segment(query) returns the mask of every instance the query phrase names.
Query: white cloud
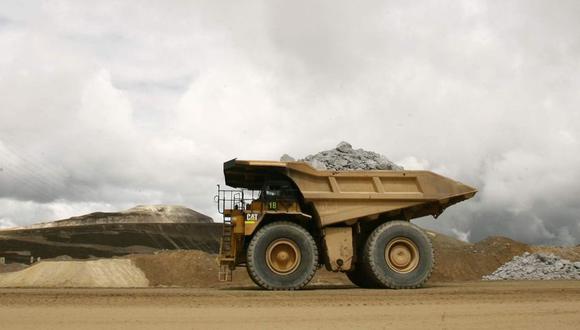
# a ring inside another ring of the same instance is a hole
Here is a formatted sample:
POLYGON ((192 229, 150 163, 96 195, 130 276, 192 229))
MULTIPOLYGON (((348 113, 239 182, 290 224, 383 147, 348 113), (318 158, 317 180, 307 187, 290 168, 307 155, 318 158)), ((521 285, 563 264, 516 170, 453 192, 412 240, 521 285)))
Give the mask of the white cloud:
POLYGON ((465 242, 469 242, 470 232, 471 231, 463 232, 455 228, 452 228, 451 230, 455 237, 460 240, 465 242))
POLYGON ((1 218, 0 219, 0 229, 4 229, 9 228, 16 227, 16 224, 10 220, 9 219, 1 218))
POLYGON ((407 170, 428 170, 430 169, 430 165, 428 161, 424 159, 419 159, 413 156, 408 156, 396 162, 398 164, 402 166, 407 170))
POLYGON ((107 212, 108 211, 115 211, 128 208, 134 206, 133 204, 122 204, 114 205, 106 203, 84 202, 72 202, 68 200, 56 200, 49 203, 41 203, 30 201, 21 201, 4 198, 0 198, 0 207, 7 216, 0 218, 0 227, 6 228, 31 224, 37 222, 51 221, 55 219, 62 219, 78 215, 99 211, 107 212))

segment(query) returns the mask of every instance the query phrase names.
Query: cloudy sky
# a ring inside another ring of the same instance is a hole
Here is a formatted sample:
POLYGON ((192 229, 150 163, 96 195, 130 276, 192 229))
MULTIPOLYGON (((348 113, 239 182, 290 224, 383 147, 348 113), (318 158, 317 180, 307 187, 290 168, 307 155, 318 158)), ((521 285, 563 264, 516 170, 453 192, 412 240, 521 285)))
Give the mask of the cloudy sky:
POLYGON ((145 203, 182 204, 216 217, 214 201, 215 185, 222 182, 222 162, 232 158, 277 159, 285 152, 298 157, 334 147, 340 140, 381 153, 411 169, 430 169, 480 188, 477 198, 450 208, 438 220, 420 219, 420 224, 473 241, 497 234, 531 243, 580 244, 580 3, 576 1, 368 1, 364 3, 349 1, 210 1, 0 1, 0 226, 23 225, 97 211, 118 210, 145 203))

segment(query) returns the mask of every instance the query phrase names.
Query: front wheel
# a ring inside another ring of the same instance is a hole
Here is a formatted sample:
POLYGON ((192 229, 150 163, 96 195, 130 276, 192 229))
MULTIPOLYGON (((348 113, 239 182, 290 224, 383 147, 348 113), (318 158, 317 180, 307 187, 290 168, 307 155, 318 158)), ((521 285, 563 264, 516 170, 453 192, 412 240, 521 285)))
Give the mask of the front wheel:
POLYGON ((318 249, 312 236, 302 227, 294 223, 281 221, 269 224, 260 229, 254 236, 250 242, 247 251, 247 262, 248 272, 252 280, 263 288, 271 290, 292 290, 299 289, 308 284, 315 274, 318 264, 318 249))
POLYGON ((372 279, 383 287, 397 289, 417 288, 423 286, 430 276, 434 263, 434 256, 431 241, 421 229, 407 221, 390 221, 376 228, 369 237, 364 247, 363 262, 365 269, 372 279))

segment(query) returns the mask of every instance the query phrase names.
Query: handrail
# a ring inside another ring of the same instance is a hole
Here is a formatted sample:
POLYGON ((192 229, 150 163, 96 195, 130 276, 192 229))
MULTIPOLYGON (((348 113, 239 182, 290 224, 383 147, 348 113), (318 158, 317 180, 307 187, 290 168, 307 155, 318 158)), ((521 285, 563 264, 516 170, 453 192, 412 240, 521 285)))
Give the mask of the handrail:
POLYGON ((218 212, 223 215, 224 210, 231 209, 244 209, 246 205, 250 203, 254 200, 258 198, 260 192, 255 190, 233 189, 221 189, 221 187, 218 183, 217 188, 217 195, 214 196, 214 200, 217 204, 218 212))

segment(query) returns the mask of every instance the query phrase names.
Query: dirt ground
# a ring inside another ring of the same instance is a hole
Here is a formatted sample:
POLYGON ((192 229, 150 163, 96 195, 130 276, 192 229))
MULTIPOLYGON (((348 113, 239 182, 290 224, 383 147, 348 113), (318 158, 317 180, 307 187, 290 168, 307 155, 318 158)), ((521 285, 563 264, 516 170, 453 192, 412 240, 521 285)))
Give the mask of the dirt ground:
POLYGON ((580 281, 499 282, 434 283, 424 289, 410 290, 368 290, 345 286, 314 286, 309 289, 295 292, 271 292, 258 290, 251 286, 225 289, 191 288, 97 289, 0 289, 0 329, 92 329, 201 329, 224 328, 249 329, 296 328, 321 329, 352 328, 379 329, 391 328, 406 329, 478 329, 482 328, 511 329, 577 329, 580 322, 580 281))

